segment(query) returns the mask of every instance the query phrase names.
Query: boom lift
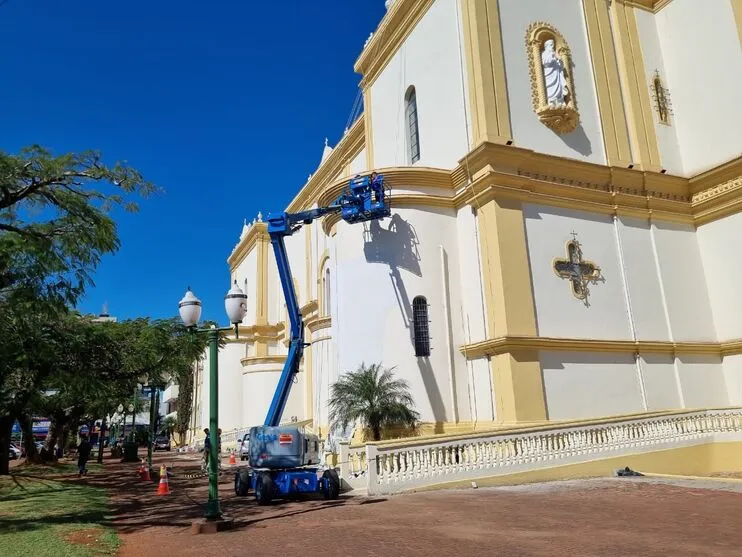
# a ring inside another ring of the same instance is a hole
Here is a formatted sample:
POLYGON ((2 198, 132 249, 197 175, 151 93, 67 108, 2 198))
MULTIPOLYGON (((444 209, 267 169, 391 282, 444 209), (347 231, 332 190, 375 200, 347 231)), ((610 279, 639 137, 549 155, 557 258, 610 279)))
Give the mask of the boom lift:
POLYGON ((273 213, 268 215, 268 231, 273 247, 286 304, 290 326, 290 346, 285 364, 263 426, 251 427, 249 441, 249 468, 239 470, 235 477, 235 490, 238 495, 246 496, 250 488, 254 490, 258 504, 266 505, 275 497, 284 497, 296 494, 321 492, 329 500, 339 496, 340 480, 335 469, 325 469, 320 476, 319 457, 319 439, 317 435, 304 433, 299 427, 290 425, 280 426, 280 421, 305 348, 304 325, 292 279, 284 239, 315 219, 334 213, 340 213, 342 219, 351 224, 385 218, 391 215, 389 193, 385 188, 383 176, 372 172, 371 176, 355 176, 340 196, 328 206, 295 213, 273 213))

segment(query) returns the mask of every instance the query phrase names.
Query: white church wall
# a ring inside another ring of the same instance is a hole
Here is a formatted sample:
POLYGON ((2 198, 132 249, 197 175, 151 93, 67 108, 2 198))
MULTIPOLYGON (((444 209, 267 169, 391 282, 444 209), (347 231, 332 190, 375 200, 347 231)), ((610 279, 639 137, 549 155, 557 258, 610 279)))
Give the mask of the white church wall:
MULTIPOLYGON (((243 372, 243 392, 251 394, 242 399, 242 413, 244 426, 249 427, 263 424, 274 395, 282 370, 283 364, 277 363, 275 364, 261 364, 251 365, 249 369, 243 372)), ((296 381, 292 386, 281 421, 288 422, 292 416, 296 416, 298 420, 302 420, 305 415, 304 405, 305 391, 304 384, 305 380, 304 373, 300 372, 296 377, 296 381)))
MULTIPOLYGON (((457 269, 456 221, 452 210, 425 208, 394 209, 392 219, 369 223, 367 232, 362 225, 338 224, 336 241, 337 257, 336 291, 332 333, 338 355, 338 369, 340 374, 355 369, 363 362, 367 364, 378 363, 388 367, 396 366, 396 374, 410 382, 413 395, 423 421, 454 421, 450 394, 449 355, 446 341, 447 329, 442 301, 441 272, 439 245, 443 245, 448 255, 448 269, 457 269), (431 354, 429 358, 416 358, 414 353, 412 303, 417 295, 425 296, 428 302, 431 354), (364 245, 364 238, 374 240, 364 245)), ((461 316, 453 314, 451 319, 455 348, 461 343, 461 316)), ((459 285, 454 271, 451 275, 451 307, 459 307, 459 285)), ((469 406, 467 401, 456 400, 460 413, 469 406)), ((463 360, 455 358, 455 366, 463 360)), ((455 377, 461 377, 457 368, 455 377)))
POLYGON ((539 336, 551 337, 609 339, 631 339, 620 266, 611 217, 587 212, 524 203, 523 210, 539 336), (577 239, 581 243, 584 259, 589 260, 600 266, 605 281, 589 286, 588 307, 571 293, 569 282, 556 275, 553 266, 554 258, 566 258, 566 242, 572 239, 572 231, 577 232, 577 239))
POLYGON ((723 371, 727 393, 729 398, 729 405, 738 406, 742 405, 742 354, 735 355, 727 356, 723 359, 723 371))
POLYGON ((605 164, 605 155, 592 67, 581 0, 561 0, 557 2, 544 2, 540 0, 499 0, 504 56, 514 144, 540 152, 605 164), (581 123, 575 131, 563 135, 557 134, 540 122, 532 107, 530 78, 525 36, 528 26, 537 21, 544 21, 553 25, 562 33, 570 47, 574 63, 574 82, 581 123))
POLYGON ((673 357, 665 354, 644 354, 640 362, 648 411, 656 411, 682 408, 679 390, 678 380, 676 374, 673 357))
POLYGON ((476 422, 493 421, 496 419, 496 411, 494 403, 495 395, 489 363, 485 357, 467 362, 467 368, 469 375, 469 381, 470 389, 469 400, 471 420, 476 422))
POLYGON ((723 341, 742 338, 742 290, 739 285, 739 278, 742 274, 742 260, 730 253, 730 241, 742 237, 742 213, 738 213, 712 222, 698 228, 696 234, 700 250, 702 266, 708 286, 708 292, 716 330, 719 340, 723 341))
POLYGON ((683 355, 678 356, 678 370, 685 406, 687 408, 722 407, 729 404, 729 397, 727 393, 727 387, 720 357, 710 355, 683 355))
POLYGON ((742 89, 742 50, 730 0, 675 0, 663 8, 655 17, 672 103, 685 176, 694 175, 738 156, 742 150, 742 112, 739 108, 739 93, 742 89))
MULTIPOLYGON (((650 98, 652 98, 652 86, 655 71, 658 71, 663 83, 667 86, 668 79, 664 64, 654 13, 638 9, 635 11, 645 69, 648 73, 645 77, 645 85, 650 91, 650 98)), ((654 108, 651 112, 654 120, 662 166, 670 174, 682 176, 684 172, 677 135, 677 129, 674 123, 674 117, 670 115, 670 125, 661 123, 657 112, 654 108)))
POLYGON ((367 170, 366 159, 366 150, 364 147, 360 152, 350 163, 350 170, 351 176, 361 173, 367 170))
POLYGON ((643 411, 642 397, 633 356, 628 354, 579 353, 542 351, 540 355, 548 415, 550 420, 590 418, 639 412, 643 411))
POLYGON ((699 247, 693 226, 664 222, 656 222, 652 225, 672 337, 676 341, 715 341, 716 336, 705 277, 699 247))
POLYGON ((245 343, 228 343, 219 350, 219 427, 225 430, 242 427, 242 369, 241 360, 245 355, 245 343))
POLYGON ((248 310, 243 322, 245 324, 251 324, 255 323, 257 296, 257 249, 252 249, 238 266, 236 270, 232 273, 233 279, 236 279, 239 287, 248 295, 247 304, 248 310), (247 280, 247 284, 245 286, 245 280, 247 280))
POLYGON ((409 165, 405 119, 405 95, 410 85, 415 87, 417 100, 420 150, 420 159, 415 165, 445 168, 453 168, 468 149, 466 103, 466 69, 463 65, 460 1, 454 0, 439 0, 434 2, 371 86, 371 111, 373 138, 373 166, 377 168, 409 165))
POLYGON ((618 230, 625 271, 630 306, 637 339, 644 340, 670 340, 664 309, 661 286, 657 272, 648 221, 639 219, 620 217, 618 221, 618 230))
POLYGON ((459 272, 458 281, 460 281, 461 299, 461 305, 455 311, 460 313, 464 328, 464 343, 469 344, 485 340, 487 336, 485 303, 483 294, 479 235, 482 232, 477 230, 477 220, 471 208, 467 206, 457 212, 457 224, 459 272))
POLYGON ((332 367, 331 366, 333 343, 331 337, 326 340, 317 341, 313 339, 312 352, 312 372, 313 376, 312 387, 313 389, 312 400, 314 423, 321 426, 325 426, 329 425, 329 418, 327 405, 329 398, 329 386, 331 382, 332 367))

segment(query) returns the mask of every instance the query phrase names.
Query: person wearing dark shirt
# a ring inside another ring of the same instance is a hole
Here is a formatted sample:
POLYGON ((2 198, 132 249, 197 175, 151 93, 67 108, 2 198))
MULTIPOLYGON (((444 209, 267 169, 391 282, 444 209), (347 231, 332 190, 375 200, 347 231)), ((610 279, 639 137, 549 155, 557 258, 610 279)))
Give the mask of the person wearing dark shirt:
POLYGON ((87 475, 87 470, 86 465, 91 453, 92 447, 87 438, 88 437, 83 436, 77 448, 78 458, 78 467, 79 471, 78 476, 87 475))
POLYGON ((204 456, 203 469, 206 470, 208 469, 210 449, 211 447, 211 441, 209 435, 209 428, 205 428, 204 431, 205 435, 204 448, 204 456))

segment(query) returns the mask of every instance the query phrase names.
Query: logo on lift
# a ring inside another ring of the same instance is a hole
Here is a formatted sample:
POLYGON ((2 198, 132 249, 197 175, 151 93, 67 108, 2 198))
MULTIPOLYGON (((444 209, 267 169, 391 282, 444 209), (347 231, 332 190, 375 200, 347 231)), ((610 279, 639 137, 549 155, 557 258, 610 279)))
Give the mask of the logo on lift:
POLYGON ((278 437, 274 434, 266 433, 259 433, 255 436, 258 441, 269 442, 275 441, 278 437))
POLYGON ((283 433, 279 435, 279 444, 291 444, 293 440, 293 435, 287 433, 283 433))

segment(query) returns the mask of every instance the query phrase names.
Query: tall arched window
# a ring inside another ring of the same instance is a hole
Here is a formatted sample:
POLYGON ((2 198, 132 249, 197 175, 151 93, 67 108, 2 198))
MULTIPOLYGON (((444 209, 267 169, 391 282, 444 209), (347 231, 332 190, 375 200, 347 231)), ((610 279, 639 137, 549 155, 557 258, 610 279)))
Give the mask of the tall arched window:
POLYGON ((330 315, 331 311, 330 300, 331 302, 331 290, 330 271, 328 267, 324 272, 323 283, 323 315, 330 315))
POLYGON ((413 164, 420 159, 420 145, 419 138, 418 115, 416 99, 416 92, 413 85, 407 91, 405 98, 405 118, 408 152, 410 164, 413 164))
POLYGON ((418 296, 413 299, 413 319, 415 355, 418 357, 425 357, 430 356, 430 339, 429 330, 428 307, 426 298, 422 296, 418 296))

